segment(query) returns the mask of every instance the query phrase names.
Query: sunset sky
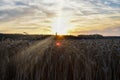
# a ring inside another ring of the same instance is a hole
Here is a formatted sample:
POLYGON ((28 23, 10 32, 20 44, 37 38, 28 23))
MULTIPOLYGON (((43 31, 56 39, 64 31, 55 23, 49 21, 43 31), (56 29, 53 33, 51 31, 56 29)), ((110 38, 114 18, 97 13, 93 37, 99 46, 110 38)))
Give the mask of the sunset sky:
POLYGON ((73 35, 86 34, 101 34, 107 36, 120 36, 120 0, 0 0, 0 33, 21 33, 25 32, 29 34, 53 34, 56 32, 58 32, 60 34, 69 34, 73 35))

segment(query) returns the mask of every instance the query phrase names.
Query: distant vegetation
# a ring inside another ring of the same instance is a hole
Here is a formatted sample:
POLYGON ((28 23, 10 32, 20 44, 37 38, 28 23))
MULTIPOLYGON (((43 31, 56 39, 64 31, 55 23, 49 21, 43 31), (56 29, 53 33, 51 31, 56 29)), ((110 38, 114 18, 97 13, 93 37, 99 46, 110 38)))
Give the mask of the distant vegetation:
POLYGON ((22 34, 0 34, 0 41, 3 40, 9 39, 16 40, 41 40, 46 38, 52 35, 32 35, 24 34, 26 35, 22 34))
POLYGON ((94 34, 92 35, 80 35, 76 36, 70 35, 65 35, 65 38, 68 39, 120 39, 120 36, 105 36, 98 34, 94 34))
POLYGON ((99 39, 104 38, 104 36, 99 34, 95 34, 91 35, 78 35, 79 38, 90 39, 99 39))
MULTIPOLYGON (((0 41, 3 40, 9 39, 16 40, 41 40, 51 36, 54 36, 52 35, 35 35, 21 34, 4 34, 0 33, 0 41)), ((64 35, 64 38, 67 39, 120 39, 120 36, 105 36, 98 34, 94 34, 92 35, 80 35, 76 36, 72 35, 64 35)))

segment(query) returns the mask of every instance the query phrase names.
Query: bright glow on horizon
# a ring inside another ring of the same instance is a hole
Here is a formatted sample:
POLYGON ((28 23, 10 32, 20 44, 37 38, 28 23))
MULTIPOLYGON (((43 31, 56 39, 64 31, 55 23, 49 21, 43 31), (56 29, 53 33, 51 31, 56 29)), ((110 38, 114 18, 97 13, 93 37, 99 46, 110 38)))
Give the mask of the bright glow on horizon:
POLYGON ((74 28, 72 26, 72 24, 70 24, 70 18, 66 17, 64 12, 63 9, 66 4, 64 0, 61 0, 58 8, 57 16, 54 18, 53 17, 52 23, 51 27, 52 25, 52 32, 53 34, 57 32, 57 34, 62 35, 67 35, 70 29, 70 28, 74 28))
POLYGON ((71 27, 72 29, 72 25, 69 23, 69 19, 68 18, 60 17, 56 17, 55 19, 54 17, 51 27, 52 25, 52 32, 53 34, 57 32, 59 35, 64 35, 68 34, 68 33, 70 29, 71 27))

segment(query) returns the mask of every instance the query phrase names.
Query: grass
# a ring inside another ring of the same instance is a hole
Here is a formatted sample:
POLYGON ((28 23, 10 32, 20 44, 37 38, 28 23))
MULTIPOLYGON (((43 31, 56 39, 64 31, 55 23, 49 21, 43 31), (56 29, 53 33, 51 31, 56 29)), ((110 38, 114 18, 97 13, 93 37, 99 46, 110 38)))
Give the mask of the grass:
POLYGON ((19 40, 7 40, 0 42, 0 80, 120 80, 120 39, 96 39, 88 40, 90 39, 78 40, 60 40, 61 46, 56 46, 56 40, 55 40, 51 38, 48 39, 39 41, 19 40))

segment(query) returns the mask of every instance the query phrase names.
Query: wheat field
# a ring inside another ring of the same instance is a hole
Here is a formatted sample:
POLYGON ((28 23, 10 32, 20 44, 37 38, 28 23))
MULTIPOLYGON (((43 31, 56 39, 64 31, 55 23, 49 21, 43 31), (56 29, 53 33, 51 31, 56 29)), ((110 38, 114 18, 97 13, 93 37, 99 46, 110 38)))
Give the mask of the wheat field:
POLYGON ((51 37, 44 40, 37 41, 19 40, 5 40, 0 42, 0 80, 120 80, 120 39, 91 39, 71 40, 66 40, 68 39, 60 40, 56 40, 52 38, 54 37, 51 37), (58 41, 60 44, 58 47, 56 44, 58 41))

